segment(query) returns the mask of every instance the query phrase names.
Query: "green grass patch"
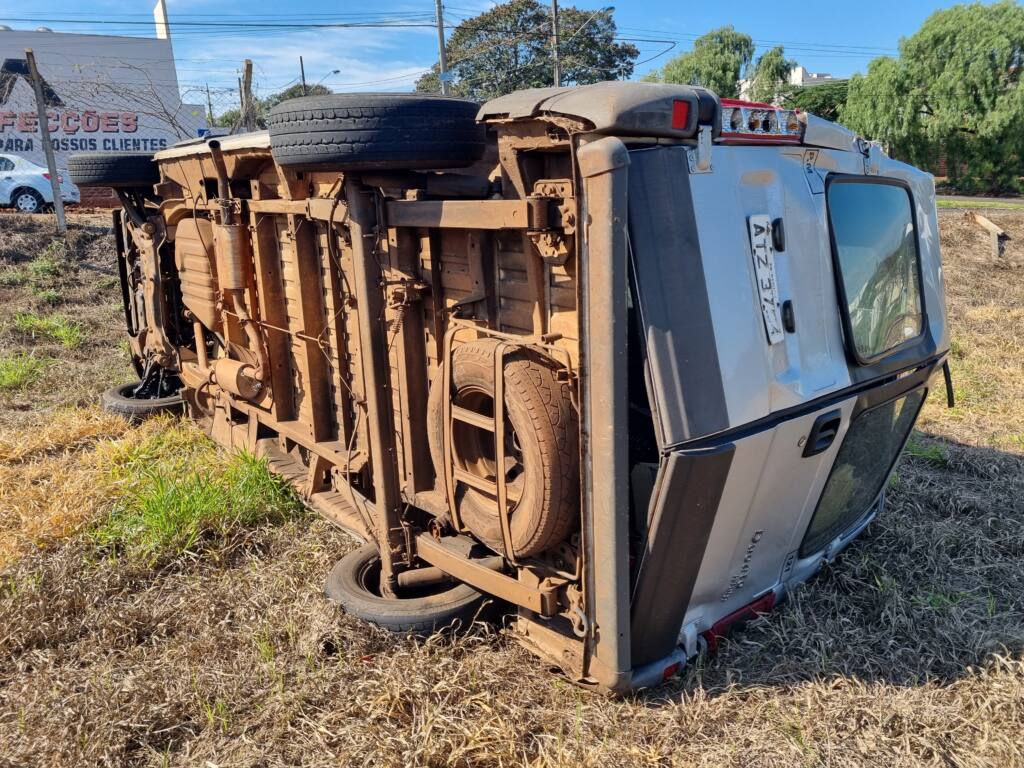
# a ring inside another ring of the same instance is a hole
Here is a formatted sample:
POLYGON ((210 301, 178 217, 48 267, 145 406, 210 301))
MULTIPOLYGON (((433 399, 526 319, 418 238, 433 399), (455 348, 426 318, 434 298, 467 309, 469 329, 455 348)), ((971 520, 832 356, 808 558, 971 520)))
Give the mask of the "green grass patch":
POLYGON ((15 329, 22 333, 49 338, 55 340, 67 349, 76 349, 84 343, 86 336, 85 332, 81 324, 59 315, 44 316, 33 313, 20 313, 15 316, 14 325, 15 329))
POLYGON ((172 427, 113 457, 110 479, 116 489, 115 502, 109 514, 91 532, 92 538, 101 549, 154 563, 192 552, 218 548, 243 530, 269 523, 279 523, 301 511, 301 505, 291 488, 281 479, 271 474, 264 460, 243 452, 227 455, 218 452, 213 444, 189 424, 172 427))
POLYGON ((53 257, 48 255, 42 255, 28 263, 27 268, 31 277, 36 280, 42 280, 55 279, 61 275, 61 265, 59 261, 53 257))
POLYGON ((952 339, 950 345, 950 353, 951 357, 958 360, 962 360, 966 357, 967 351, 965 345, 956 339, 952 339))
POLYGON ((945 467, 948 463, 948 455, 946 450, 943 446, 936 444, 926 444, 921 441, 918 432, 913 432, 906 445, 906 454, 924 459, 932 463, 945 467))
POLYGON ((22 270, 14 268, 0 269, 0 287, 17 287, 22 285, 28 280, 25 274, 22 270))
POLYGON ((945 200, 939 199, 936 204, 939 209, 983 209, 1006 210, 1017 210, 1024 209, 1024 202, 1018 202, 1009 200, 1005 202, 976 201, 970 200, 945 200))
POLYGON ((41 302, 50 305, 56 305, 62 301, 62 296, 60 292, 52 288, 48 288, 32 287, 32 293, 35 298, 41 302))
POLYGON ((39 357, 29 353, 20 352, 9 355, 0 355, 0 391, 20 390, 38 381, 51 361, 47 358, 39 357))

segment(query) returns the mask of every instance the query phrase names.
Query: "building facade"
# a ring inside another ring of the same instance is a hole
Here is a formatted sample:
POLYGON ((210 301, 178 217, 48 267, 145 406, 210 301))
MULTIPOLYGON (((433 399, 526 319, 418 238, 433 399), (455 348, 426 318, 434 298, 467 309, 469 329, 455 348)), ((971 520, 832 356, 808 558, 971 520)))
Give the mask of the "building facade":
POLYGON ((185 138, 194 137, 207 125, 204 106, 183 104, 171 44, 165 23, 157 26, 158 37, 150 38, 60 33, 43 28, 31 31, 0 28, 0 153, 20 155, 40 165, 46 164, 35 98, 26 59, 26 49, 33 50, 41 78, 49 130, 59 168, 65 168, 68 156, 77 152, 155 152, 185 138))

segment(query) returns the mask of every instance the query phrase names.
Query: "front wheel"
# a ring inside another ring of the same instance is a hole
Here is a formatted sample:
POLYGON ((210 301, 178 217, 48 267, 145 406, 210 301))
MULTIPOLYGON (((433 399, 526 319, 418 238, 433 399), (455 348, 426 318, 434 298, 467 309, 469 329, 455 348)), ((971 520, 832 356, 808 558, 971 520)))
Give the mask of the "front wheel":
POLYGON ((161 396, 146 396, 153 393, 141 391, 140 382, 111 387, 100 396, 101 407, 105 410, 122 416, 131 423, 138 423, 149 417, 160 413, 179 412, 183 409, 183 399, 179 391, 169 394, 159 393, 161 396))
POLYGON ((453 626, 466 626, 471 624, 485 599, 481 593, 466 584, 445 582, 438 585, 404 589, 396 598, 383 597, 380 590, 381 565, 377 548, 370 543, 347 554, 336 563, 328 577, 325 591, 328 598, 340 604, 345 612, 395 633, 425 635, 453 626))

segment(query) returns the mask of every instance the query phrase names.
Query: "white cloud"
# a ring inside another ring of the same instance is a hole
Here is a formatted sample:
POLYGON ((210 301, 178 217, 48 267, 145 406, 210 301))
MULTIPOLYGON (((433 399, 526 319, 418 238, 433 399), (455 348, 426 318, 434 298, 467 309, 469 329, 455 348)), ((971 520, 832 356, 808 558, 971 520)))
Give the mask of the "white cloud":
POLYGON ((307 82, 323 81, 335 89, 364 90, 371 86, 389 90, 410 88, 415 79, 412 75, 430 68, 434 58, 429 30, 411 29, 367 29, 339 28, 267 33, 264 37, 255 32, 215 38, 194 38, 186 33, 175 36, 172 23, 172 39, 179 68, 179 78, 184 83, 209 83, 212 89, 237 87, 237 78, 244 59, 253 59, 255 88, 263 95, 280 89, 299 79, 299 55, 304 58, 307 82), (334 70, 340 70, 339 75, 328 75, 334 70))

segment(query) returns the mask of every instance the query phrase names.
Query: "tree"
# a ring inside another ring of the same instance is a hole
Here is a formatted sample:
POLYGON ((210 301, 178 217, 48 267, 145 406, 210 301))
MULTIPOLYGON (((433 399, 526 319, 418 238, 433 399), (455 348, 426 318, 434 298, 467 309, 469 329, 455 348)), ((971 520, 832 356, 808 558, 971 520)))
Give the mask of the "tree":
POLYGON ((795 61, 786 59, 783 46, 777 46, 768 50, 758 58, 754 70, 748 95, 751 100, 755 101, 773 103, 779 98, 780 93, 787 83, 790 73, 797 65, 795 61))
POLYGON ((266 113, 275 106, 280 103, 287 100, 304 96, 319 96, 332 94, 333 92, 329 87, 319 84, 314 84, 305 86, 301 83, 297 83, 277 93, 272 94, 259 101, 266 113))
POLYGON ((989 5, 960 5, 931 15, 916 34, 899 42, 900 58, 882 57, 871 62, 866 76, 856 76, 850 81, 847 102, 841 113, 842 122, 867 137, 884 142, 894 155, 919 164, 928 164, 945 152, 951 184, 966 191, 1000 192, 1019 188, 1024 152, 1024 92, 1020 81, 1024 60, 1024 8, 1009 0, 989 5))
MULTIPOLYGON (((303 94, 303 85, 298 83, 276 93, 270 95, 263 99, 255 99, 256 123, 258 128, 266 128, 266 118, 272 108, 282 102, 291 99, 300 97, 304 95, 313 96, 329 95, 334 92, 328 87, 318 84, 308 85, 303 94)), ((241 125, 241 111, 237 108, 233 108, 222 113, 215 118, 215 125, 229 128, 234 131, 241 125)))
POLYGON ((736 98, 739 94, 739 81, 744 71, 751 63, 755 46, 750 36, 736 31, 731 25, 712 30, 694 41, 693 49, 669 61, 661 70, 650 73, 645 79, 658 82, 680 83, 703 86, 723 97, 736 98))
MULTIPOLYGON (((482 101, 523 88, 552 86, 553 82, 553 64, 550 44, 551 16, 548 9, 535 0, 510 0, 459 24, 452 33, 446 44, 449 73, 453 78, 450 90, 455 95, 482 101)), ((596 11, 584 11, 568 6, 559 9, 560 57, 563 85, 583 84, 627 78, 631 75, 639 50, 632 44, 615 43, 616 29, 611 7, 596 11)), ((435 93, 441 91, 437 65, 416 82, 416 91, 435 93)))
POLYGON ((791 109, 799 109, 831 121, 839 120, 841 111, 847 100, 849 81, 845 80, 838 80, 814 85, 800 86, 786 86, 781 89, 778 95, 779 103, 791 109))

